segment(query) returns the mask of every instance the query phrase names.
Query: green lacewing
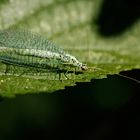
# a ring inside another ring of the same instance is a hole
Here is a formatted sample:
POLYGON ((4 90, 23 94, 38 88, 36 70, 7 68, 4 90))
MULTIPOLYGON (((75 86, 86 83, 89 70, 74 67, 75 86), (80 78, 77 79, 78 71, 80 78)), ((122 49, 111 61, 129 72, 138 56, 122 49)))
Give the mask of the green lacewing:
POLYGON ((15 65, 21 67, 27 67, 40 69, 44 69, 51 72, 66 72, 71 68, 80 68, 82 71, 87 70, 87 65, 80 62, 73 56, 67 53, 61 48, 51 41, 35 33, 30 32, 30 31, 18 29, 7 29, 5 30, 1 30, 0 33, 0 61, 3 63, 10 65, 15 65))

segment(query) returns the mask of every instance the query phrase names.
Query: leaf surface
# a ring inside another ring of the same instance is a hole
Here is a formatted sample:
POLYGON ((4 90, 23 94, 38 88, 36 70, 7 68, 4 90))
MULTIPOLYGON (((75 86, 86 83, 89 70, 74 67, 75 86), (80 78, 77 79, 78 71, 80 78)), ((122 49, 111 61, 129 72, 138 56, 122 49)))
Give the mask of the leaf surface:
POLYGON ((99 26, 96 22, 97 18, 99 17, 99 13, 101 9, 102 0, 49 0, 26 0, 22 1, 18 0, 9 0, 5 1, 0 1, 0 29, 7 29, 12 27, 25 29, 29 31, 35 32, 50 40, 52 40, 70 54, 76 57, 80 61, 87 64, 88 70, 81 74, 72 75, 68 75, 70 78, 67 80, 62 80, 55 79, 53 74, 41 76, 36 75, 30 76, 15 76, 14 74, 8 75, 4 75, 5 64, 0 64, 1 68, 0 73, 0 93, 2 96, 11 97, 17 94, 35 93, 44 92, 48 93, 65 88, 65 86, 71 86, 78 82, 86 82, 92 79, 96 79, 103 78, 107 76, 107 74, 116 74, 123 70, 128 70, 136 68, 140 68, 140 62, 139 64, 140 56, 139 36, 140 32, 140 22, 138 21, 125 31, 118 36, 106 37, 102 36, 99 32, 99 26))

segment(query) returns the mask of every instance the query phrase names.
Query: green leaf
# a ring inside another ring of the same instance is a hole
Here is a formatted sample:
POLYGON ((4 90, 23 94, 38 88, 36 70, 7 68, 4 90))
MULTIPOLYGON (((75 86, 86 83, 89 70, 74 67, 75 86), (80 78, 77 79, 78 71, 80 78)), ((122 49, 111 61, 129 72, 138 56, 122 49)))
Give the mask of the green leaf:
POLYGON ((16 28, 22 28, 34 32, 38 33, 62 47, 65 51, 74 56, 80 61, 87 64, 88 70, 81 74, 74 75, 70 75, 70 79, 66 80, 54 80, 54 75, 51 75, 49 79, 48 76, 26 76, 4 75, 4 71, 5 67, 3 64, 0 64, 1 68, 0 73, 0 95, 10 97, 14 96, 16 94, 37 93, 42 92, 51 93, 51 92, 65 88, 65 86, 69 86, 73 85, 77 82, 86 82, 92 79, 96 79, 103 78, 107 76, 107 74, 116 74, 123 70, 128 70, 136 68, 140 68, 140 62, 139 64, 140 56, 139 38, 140 30, 140 23, 139 21, 130 28, 123 33, 118 36, 114 37, 107 38, 102 36, 98 33, 98 27, 95 21, 97 20, 102 4, 102 0, 36 0, 25 0, 23 1, 15 0, 0 1, 0 29, 5 29, 9 28, 13 26, 16 28))

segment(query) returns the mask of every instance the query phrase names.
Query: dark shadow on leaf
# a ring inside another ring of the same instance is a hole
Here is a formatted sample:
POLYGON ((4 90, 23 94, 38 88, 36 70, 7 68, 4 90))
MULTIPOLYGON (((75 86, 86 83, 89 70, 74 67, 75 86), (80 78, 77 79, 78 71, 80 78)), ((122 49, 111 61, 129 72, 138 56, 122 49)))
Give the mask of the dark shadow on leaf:
MULTIPOLYGON (((140 15, 140 4, 139 0, 104 0, 103 1, 99 15, 96 22, 99 28, 99 33, 102 35, 107 37, 114 36, 118 35, 122 33, 129 28, 139 19, 140 15)), ((93 25, 94 23, 96 21, 93 21, 93 25)))
MULTIPOLYGON (((121 138, 126 139, 138 139, 140 138, 138 129, 140 124, 140 109, 139 111, 140 103, 140 93, 139 95, 140 88, 140 84, 131 80, 122 77, 117 75, 112 75, 107 78, 99 80, 95 80, 95 79, 90 82, 84 83, 77 83, 77 85, 73 87, 68 87, 64 90, 57 91, 53 93, 49 94, 45 93, 22 95, 18 95, 13 99, 4 99, 0 103, 0 133, 1 138, 19 140, 29 140, 33 139, 50 140, 54 139, 69 140, 73 139, 82 140, 92 140, 90 139, 99 140, 105 139, 112 140, 117 140, 121 138)), ((137 70, 138 74, 140 73, 140 70, 137 70)))

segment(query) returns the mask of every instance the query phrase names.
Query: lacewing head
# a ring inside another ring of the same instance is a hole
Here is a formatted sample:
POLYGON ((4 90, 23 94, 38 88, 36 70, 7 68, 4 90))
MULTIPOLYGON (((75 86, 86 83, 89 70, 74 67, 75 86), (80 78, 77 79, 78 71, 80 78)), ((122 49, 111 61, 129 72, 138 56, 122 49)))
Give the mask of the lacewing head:
POLYGON ((75 67, 79 67, 84 71, 86 71, 88 69, 86 64, 84 64, 78 61, 74 56, 67 54, 66 53, 65 58, 68 62, 70 64, 74 66, 75 67))
POLYGON ((88 68, 86 64, 82 64, 81 69, 84 71, 86 71, 88 68))

